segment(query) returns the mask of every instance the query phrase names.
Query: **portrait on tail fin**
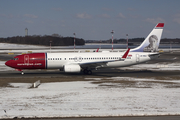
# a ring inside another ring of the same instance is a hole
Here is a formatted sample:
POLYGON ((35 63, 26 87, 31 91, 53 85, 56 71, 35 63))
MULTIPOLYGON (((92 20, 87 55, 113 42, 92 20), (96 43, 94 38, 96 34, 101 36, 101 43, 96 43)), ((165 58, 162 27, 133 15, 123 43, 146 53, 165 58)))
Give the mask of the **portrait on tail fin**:
POLYGON ((158 23, 155 27, 149 34, 141 44, 141 45, 133 49, 131 49, 131 52, 158 52, 158 49, 160 42, 163 30, 164 24, 165 23, 158 23))
POLYGON ((158 37, 155 35, 151 35, 149 38, 149 45, 145 47, 143 51, 146 52, 157 52, 158 48, 157 44, 158 40, 158 37))

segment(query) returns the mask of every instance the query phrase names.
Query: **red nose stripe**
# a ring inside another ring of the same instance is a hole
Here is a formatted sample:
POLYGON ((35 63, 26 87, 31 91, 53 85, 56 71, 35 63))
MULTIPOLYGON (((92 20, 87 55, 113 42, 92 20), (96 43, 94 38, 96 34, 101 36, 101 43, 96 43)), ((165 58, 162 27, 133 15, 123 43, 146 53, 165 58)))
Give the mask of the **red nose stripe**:
POLYGON ((6 65, 16 69, 45 69, 46 67, 46 57, 45 53, 34 53, 32 54, 26 54, 17 56, 14 58, 19 58, 16 60, 12 60, 8 61, 5 63, 6 65))
POLYGON ((30 62, 29 60, 30 66, 29 65, 30 68, 28 69, 45 69, 46 67, 46 60, 45 53, 32 53, 34 54, 29 54, 29 58, 30 62))

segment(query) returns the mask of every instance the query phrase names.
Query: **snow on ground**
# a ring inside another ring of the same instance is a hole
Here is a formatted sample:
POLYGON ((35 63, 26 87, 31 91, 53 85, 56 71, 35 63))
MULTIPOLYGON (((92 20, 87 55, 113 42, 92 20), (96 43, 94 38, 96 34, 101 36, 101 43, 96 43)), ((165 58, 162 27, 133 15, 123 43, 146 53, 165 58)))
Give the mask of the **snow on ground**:
MULTIPOLYGON (((10 85, 15 87, 6 87, 0 88, 0 118, 12 118, 16 116, 19 117, 70 117, 95 116, 114 116, 149 115, 180 115, 180 87, 174 87, 170 88, 162 83, 167 81, 171 84, 175 84, 180 86, 179 80, 170 81, 166 80, 154 80, 150 79, 146 79, 125 78, 117 77, 110 79, 117 80, 132 80, 138 82, 154 82, 154 84, 151 84, 151 87, 125 87, 109 87, 107 82, 106 85, 108 86, 102 86, 101 83, 95 84, 89 81, 69 82, 65 82, 43 83, 37 88, 32 89, 27 88, 32 84, 20 83, 10 83, 10 85), (160 81, 160 84, 155 82, 160 81), (4 110, 6 110, 6 114, 5 114, 4 110)), ((109 83, 109 85, 117 85, 117 83, 109 83)), ((95 79, 97 80, 101 81, 101 79, 95 79)))
POLYGON ((22 48, 20 49, 26 48, 24 49, 31 48, 44 48, 45 46, 29 45, 25 45, 17 44, 3 43, 0 43, 0 49, 13 49, 11 48, 16 49, 22 48))
MULTIPOLYGON (((68 49, 72 47, 73 48, 73 46, 51 46, 52 50, 51 48, 51 51, 49 46, 44 46, 32 45, 28 45, 14 44, 4 43, 0 43, 0 53, 14 53, 18 54, 31 52, 35 53, 44 52, 67 52, 72 51, 70 52, 74 51, 74 49, 68 49), (57 48, 55 49, 52 48, 57 48)), ((86 51, 84 50, 80 48, 81 49, 76 49, 77 53, 79 51, 86 51)), ((94 51, 94 49, 90 49, 89 51, 94 51)))
POLYGON ((32 49, 36 49, 39 48, 37 49, 42 48, 47 48, 46 52, 47 52, 49 47, 44 46, 30 45, 26 45, 16 44, 4 43, 0 43, 0 50, 1 48, 0 53, 28 53, 28 51, 36 52, 40 52, 44 50, 34 50, 32 49), (10 50, 12 49, 22 49, 20 50, 10 50), (3 50, 4 49, 6 50, 3 50), (26 50, 23 50, 24 49, 26 50), (27 50, 28 49, 30 50, 27 50))
POLYGON ((154 64, 141 64, 135 65, 128 67, 123 67, 118 69, 131 70, 150 70, 154 71, 159 70, 157 71, 162 70, 180 70, 180 63, 169 63, 161 64, 163 63, 159 64, 161 63, 158 63, 154 64))

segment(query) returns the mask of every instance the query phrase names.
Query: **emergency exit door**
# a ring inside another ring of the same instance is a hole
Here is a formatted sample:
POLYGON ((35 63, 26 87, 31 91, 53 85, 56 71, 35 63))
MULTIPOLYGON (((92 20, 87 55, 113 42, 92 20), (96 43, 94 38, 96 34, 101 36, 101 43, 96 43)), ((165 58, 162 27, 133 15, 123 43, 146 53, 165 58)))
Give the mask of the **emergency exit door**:
POLYGON ((140 58, 139 59, 139 54, 136 54, 136 62, 139 62, 140 58))

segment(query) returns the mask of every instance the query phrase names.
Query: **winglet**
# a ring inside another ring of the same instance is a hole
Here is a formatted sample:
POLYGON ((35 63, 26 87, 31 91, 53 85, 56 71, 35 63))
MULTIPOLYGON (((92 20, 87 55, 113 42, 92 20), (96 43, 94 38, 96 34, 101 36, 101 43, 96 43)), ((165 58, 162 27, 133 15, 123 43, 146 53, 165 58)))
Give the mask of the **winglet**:
POLYGON ((130 48, 129 48, 122 57, 123 59, 127 59, 125 58, 127 57, 130 50, 130 48))

